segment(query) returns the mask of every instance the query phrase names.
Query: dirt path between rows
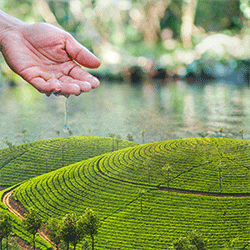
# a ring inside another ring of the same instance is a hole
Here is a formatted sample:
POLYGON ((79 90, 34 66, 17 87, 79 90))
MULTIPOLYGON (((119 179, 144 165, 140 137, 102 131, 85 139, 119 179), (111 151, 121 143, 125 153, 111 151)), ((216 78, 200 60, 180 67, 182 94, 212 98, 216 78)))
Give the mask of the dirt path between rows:
MULTIPOLYGON (((2 202, 6 205, 9 211, 10 212, 18 217, 22 220, 26 219, 25 218, 24 215, 19 212, 18 210, 13 208, 11 204, 11 196, 14 190, 14 189, 4 194, 2 202)), ((32 248, 32 246, 27 246, 27 243, 19 238, 18 238, 17 242, 20 248, 24 249, 25 250, 31 250, 32 248)), ((51 241, 48 238, 42 230, 39 234, 39 236, 49 243, 53 245, 51 241)), ((53 249, 56 249, 54 246, 53 249)))

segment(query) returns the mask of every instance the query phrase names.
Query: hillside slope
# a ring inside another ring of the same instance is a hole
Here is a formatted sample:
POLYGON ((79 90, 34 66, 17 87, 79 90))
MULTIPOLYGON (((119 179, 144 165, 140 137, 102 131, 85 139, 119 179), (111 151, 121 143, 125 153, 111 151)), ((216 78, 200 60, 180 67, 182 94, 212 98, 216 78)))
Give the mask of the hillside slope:
POLYGON ((53 215, 61 217, 68 213, 82 214, 86 207, 90 207, 98 213, 102 221, 102 225, 96 243, 96 249, 169 249, 173 240, 181 236, 185 236, 189 231, 195 229, 202 233, 209 241, 210 249, 221 249, 226 242, 234 238, 240 238, 235 249, 241 249, 250 242, 250 229, 249 225, 250 213, 249 209, 250 203, 249 195, 250 191, 249 179, 250 163, 250 145, 248 141, 241 140, 208 138, 206 139, 191 139, 175 140, 146 144, 102 155, 59 169, 55 171, 29 180, 21 185, 15 190, 14 197, 26 207, 35 207, 45 220, 53 215), (162 190, 176 191, 185 190, 186 194, 174 192, 167 192, 162 190), (189 194, 195 190, 199 194, 189 194), (229 197, 220 197, 222 193, 229 197))
MULTIPOLYGON (((33 177, 49 172, 70 164, 112 151, 112 145, 113 143, 112 138, 104 137, 83 136, 81 137, 70 137, 53 139, 49 139, 18 145, 11 148, 0 149, 0 186, 4 186, 8 187, 16 184, 33 177)), ((137 145, 137 143, 121 140, 118 145, 120 149, 137 145)), ((115 142, 115 149, 117 149, 117 145, 115 142)))

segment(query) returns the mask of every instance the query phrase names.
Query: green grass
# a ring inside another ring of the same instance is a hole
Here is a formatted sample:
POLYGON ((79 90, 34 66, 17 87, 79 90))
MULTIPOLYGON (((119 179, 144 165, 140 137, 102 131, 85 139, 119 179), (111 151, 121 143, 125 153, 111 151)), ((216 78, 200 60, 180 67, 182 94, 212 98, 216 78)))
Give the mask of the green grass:
MULTIPOLYGON (((15 146, 13 149, 7 148, 0 150, 0 186, 6 186, 8 187, 42 174, 55 170, 64 166, 112 151, 112 138, 106 137, 95 137, 86 136, 82 137, 69 137, 63 138, 42 140, 30 143, 23 144, 15 146)), ((126 141, 122 141, 118 144, 120 149, 137 145, 137 143, 126 141)))
POLYGON ((250 143, 244 140, 222 139, 202 139, 173 140, 141 145, 94 157, 37 177, 29 180, 22 184, 15 190, 14 197, 22 203, 26 208, 31 207, 37 208, 42 218, 46 220, 53 215, 61 217, 68 213, 82 214, 87 206, 97 212, 102 220, 102 224, 96 243, 96 249, 169 249, 173 240, 185 235, 195 228, 210 240, 209 249, 221 249, 226 242, 233 238, 240 238, 235 249, 241 249, 250 242, 250 178, 250 143), (168 186, 173 189, 210 193, 215 196, 205 196, 197 194, 186 194, 162 191, 157 187, 167 188, 168 186), (162 169, 166 164, 172 168, 168 176, 162 169), (142 189, 146 191, 142 198, 142 212, 140 193, 142 189), (223 193, 232 195, 228 197, 219 196, 223 193), (146 160, 150 164, 145 164, 146 160))

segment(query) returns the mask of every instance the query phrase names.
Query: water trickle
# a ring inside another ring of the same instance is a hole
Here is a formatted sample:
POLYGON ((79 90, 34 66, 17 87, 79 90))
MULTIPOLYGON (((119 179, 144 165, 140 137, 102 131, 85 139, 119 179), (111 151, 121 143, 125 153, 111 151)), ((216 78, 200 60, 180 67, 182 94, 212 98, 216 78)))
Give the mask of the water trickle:
POLYGON ((65 98, 65 103, 64 114, 65 122, 64 120, 65 126, 64 124, 63 131, 66 133, 68 133, 70 129, 68 125, 67 117, 67 113, 68 109, 67 111, 68 107, 68 98, 65 98))

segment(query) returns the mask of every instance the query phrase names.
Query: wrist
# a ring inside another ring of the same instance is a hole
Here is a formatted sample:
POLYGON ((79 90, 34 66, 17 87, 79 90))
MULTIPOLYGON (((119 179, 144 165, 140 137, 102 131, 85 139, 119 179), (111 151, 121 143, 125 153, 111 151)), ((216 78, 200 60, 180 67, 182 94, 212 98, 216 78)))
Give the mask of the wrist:
POLYGON ((4 40, 4 38, 10 34, 17 33, 25 26, 29 25, 22 21, 17 18, 11 16, 0 10, 0 50, 2 50, 2 43, 4 40))

